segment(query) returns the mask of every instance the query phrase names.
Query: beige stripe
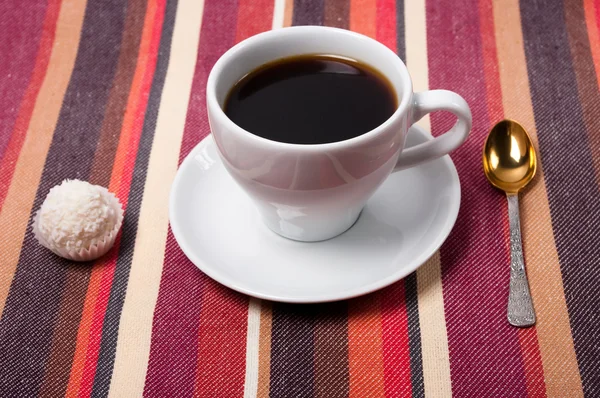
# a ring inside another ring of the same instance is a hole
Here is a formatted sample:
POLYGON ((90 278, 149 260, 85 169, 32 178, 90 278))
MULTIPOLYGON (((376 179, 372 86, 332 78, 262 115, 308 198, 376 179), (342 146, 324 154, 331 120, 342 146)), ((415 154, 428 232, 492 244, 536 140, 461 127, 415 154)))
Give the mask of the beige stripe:
POLYGON ((246 347, 246 364, 244 390, 244 398, 254 398, 257 396, 258 382, 259 353, 260 322, 261 324, 261 300, 251 298, 249 302, 247 330, 246 347))
POLYGON ((449 351, 442 288, 440 255, 438 250, 417 272, 418 305, 421 336, 424 385, 425 397, 452 397, 449 351))
POLYGON ((159 109, 152 150, 150 156, 131 268, 127 291, 121 316, 113 375, 109 392, 111 397, 142 397, 150 350, 153 314, 158 294, 163 263, 168 227, 168 201, 169 187, 176 173, 181 143, 197 54, 204 2, 196 0, 181 0, 178 4, 169 63, 159 109))
MULTIPOLYGON (((421 336, 424 385, 425 397, 447 397, 452 396, 449 353, 442 287, 440 253, 436 252, 417 272, 418 307, 421 336)), ((405 27, 406 61, 413 83, 413 90, 416 92, 428 90, 428 68, 425 0, 405 1, 405 27)), ((430 132, 430 119, 428 115, 416 123, 430 132)))
POLYGON ((18 262, 23 240, 47 155, 58 119, 63 99, 74 67, 87 0, 63 0, 57 21, 55 37, 46 74, 35 103, 23 146, 19 155, 12 180, 3 206, 0 211, 0 229, 2 236, 2 247, 0 251, 0 314, 2 313, 8 293, 18 262))
POLYGON ((259 351, 259 370, 257 396, 259 398, 269 398, 270 394, 270 370, 271 348, 272 315, 272 306, 270 302, 264 301, 262 304, 260 326, 259 351))
MULTIPOLYGON (((427 46, 426 17, 425 0, 411 0, 405 2, 405 32, 406 62, 412 79, 414 92, 424 91, 428 90, 428 69, 427 46)), ((415 124, 417 124, 430 132, 430 119, 428 114, 415 124)))
POLYGON ((273 14, 272 29, 275 29, 280 28, 284 26, 285 10, 285 0, 274 0, 274 7, 273 14))
MULTIPOLYGON (((548 397, 583 397, 582 387, 572 339, 559 262, 554 239, 550 212, 541 162, 538 158, 540 167, 534 181, 522 196, 521 215, 525 259, 537 316, 536 326, 548 397)), ((538 143, 531 100, 528 91, 529 84, 522 33, 519 28, 521 24, 519 4, 518 0, 494 0, 493 5, 500 78, 505 116, 518 120, 527 128, 537 148, 538 143)))

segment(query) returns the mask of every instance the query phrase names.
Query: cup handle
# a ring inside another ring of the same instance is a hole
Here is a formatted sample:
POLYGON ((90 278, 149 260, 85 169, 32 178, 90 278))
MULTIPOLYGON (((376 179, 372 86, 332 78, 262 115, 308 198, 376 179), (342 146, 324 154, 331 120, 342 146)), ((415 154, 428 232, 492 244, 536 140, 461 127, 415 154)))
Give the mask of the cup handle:
POLYGON ((451 91, 443 90, 432 90, 413 94, 412 116, 410 120, 411 125, 418 121, 426 114, 436 111, 448 111, 454 114, 458 120, 452 128, 444 134, 424 143, 403 150, 393 171, 397 171, 411 167, 423 162, 440 157, 449 153, 461 145, 467 138, 472 125, 472 117, 470 109, 465 100, 459 95, 451 91))

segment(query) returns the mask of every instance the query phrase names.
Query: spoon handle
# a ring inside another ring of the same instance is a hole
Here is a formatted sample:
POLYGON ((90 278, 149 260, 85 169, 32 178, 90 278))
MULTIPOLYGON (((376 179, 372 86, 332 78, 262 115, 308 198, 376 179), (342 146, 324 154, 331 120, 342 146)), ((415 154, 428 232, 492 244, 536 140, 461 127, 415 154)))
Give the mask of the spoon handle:
POLYGON ((521 327, 526 327, 534 325, 536 321, 534 310, 525 268, 522 247, 518 194, 507 194, 510 230, 511 264, 508 309, 508 320, 511 325, 521 327))

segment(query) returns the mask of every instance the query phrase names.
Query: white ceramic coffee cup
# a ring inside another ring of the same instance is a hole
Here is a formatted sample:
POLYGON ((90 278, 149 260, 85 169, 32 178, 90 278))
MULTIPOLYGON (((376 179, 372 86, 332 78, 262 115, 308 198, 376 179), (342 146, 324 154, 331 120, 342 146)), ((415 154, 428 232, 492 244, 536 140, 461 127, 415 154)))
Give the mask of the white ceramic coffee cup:
POLYGON ((259 34, 241 42, 226 52, 215 64, 209 76, 207 86, 207 104, 210 127, 226 169, 254 202, 267 226, 276 233, 288 238, 301 241, 318 241, 328 239, 344 232, 355 223, 368 199, 391 173, 447 154, 462 144, 469 134, 472 122, 470 109, 464 99, 454 92, 439 90, 413 93, 411 80, 407 68, 397 55, 381 43, 362 35, 345 30, 318 26, 303 26, 279 29, 259 34), (387 77, 394 88, 399 106, 393 115, 377 128, 351 139, 332 143, 309 145, 283 143, 269 140, 253 134, 234 124, 223 111, 224 102, 229 91, 241 78, 261 65, 277 59, 302 54, 327 54, 347 57, 373 66, 387 77), (441 110, 452 112, 458 119, 454 127, 444 134, 428 142, 404 150, 407 133, 410 126, 428 113, 441 110))

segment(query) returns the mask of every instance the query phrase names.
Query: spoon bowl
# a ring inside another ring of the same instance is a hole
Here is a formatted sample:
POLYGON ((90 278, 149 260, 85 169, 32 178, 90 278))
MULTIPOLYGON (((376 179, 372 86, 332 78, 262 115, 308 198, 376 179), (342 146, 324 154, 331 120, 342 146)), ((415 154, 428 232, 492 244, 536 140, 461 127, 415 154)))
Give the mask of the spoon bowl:
POLYGON ((485 144, 483 154, 483 166, 485 175, 492 185, 508 193, 516 194, 521 189, 529 183, 536 173, 536 154, 531 139, 525 130, 518 122, 511 120, 503 120, 495 125, 490 132, 485 144))

